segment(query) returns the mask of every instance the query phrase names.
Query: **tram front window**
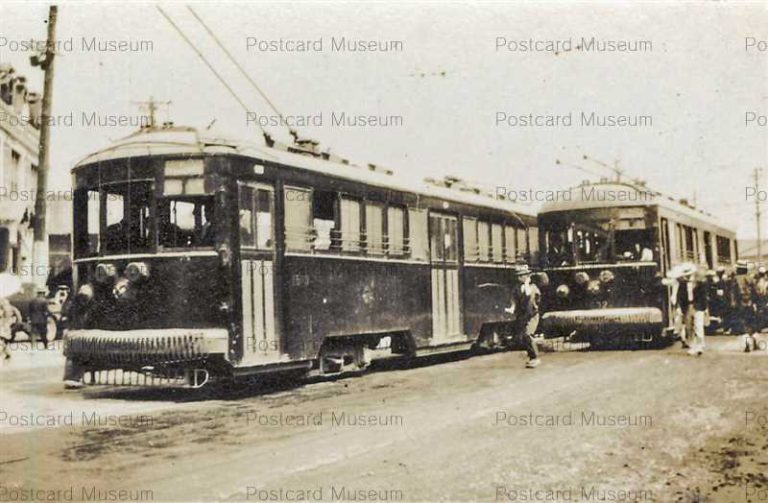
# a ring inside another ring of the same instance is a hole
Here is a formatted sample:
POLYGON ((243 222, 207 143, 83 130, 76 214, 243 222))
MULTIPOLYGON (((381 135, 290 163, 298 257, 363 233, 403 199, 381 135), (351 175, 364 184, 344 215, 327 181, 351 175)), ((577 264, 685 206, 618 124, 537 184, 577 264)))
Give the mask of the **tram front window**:
POLYGON ((653 244, 653 231, 648 229, 615 230, 614 237, 616 256, 617 260, 632 261, 654 261, 653 244))
POLYGON ((107 255, 116 254, 147 252, 150 247, 150 209, 152 193, 152 182, 131 182, 104 185, 102 189, 100 206, 101 210, 105 215, 106 227, 102 244, 107 255))
POLYGON ((214 201, 212 196, 197 196, 195 197, 169 197, 159 200, 157 209, 158 217, 158 242, 160 247, 171 248, 214 247, 214 234, 214 201))

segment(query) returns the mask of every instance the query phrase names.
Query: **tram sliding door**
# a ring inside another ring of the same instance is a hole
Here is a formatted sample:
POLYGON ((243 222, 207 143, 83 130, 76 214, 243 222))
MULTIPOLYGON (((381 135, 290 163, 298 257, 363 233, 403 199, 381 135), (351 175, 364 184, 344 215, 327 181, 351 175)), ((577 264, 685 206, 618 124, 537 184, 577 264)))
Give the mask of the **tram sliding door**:
POLYGON ((432 322, 432 344, 438 344, 454 341, 461 337, 461 313, 459 284, 458 243, 458 222, 456 217, 437 213, 430 213, 429 226, 431 257, 432 322))
POLYGON ((274 262, 274 187, 262 184, 239 184, 239 217, 241 256, 241 289, 243 339, 244 347, 242 365, 269 363, 279 360, 281 356, 279 335, 276 330, 274 296, 275 283, 274 262))

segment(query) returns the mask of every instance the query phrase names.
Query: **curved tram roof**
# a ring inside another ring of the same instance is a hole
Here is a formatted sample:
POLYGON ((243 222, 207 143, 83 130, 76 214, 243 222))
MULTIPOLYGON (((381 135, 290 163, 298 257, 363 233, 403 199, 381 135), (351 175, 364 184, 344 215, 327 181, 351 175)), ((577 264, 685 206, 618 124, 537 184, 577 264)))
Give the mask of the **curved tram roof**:
POLYGON ((73 172, 86 165, 126 158, 153 156, 192 156, 226 154, 250 157, 257 161, 281 164, 333 177, 360 182, 373 186, 414 193, 458 203, 484 207, 510 212, 534 218, 536 213, 530 208, 504 199, 499 199, 491 194, 479 194, 470 190, 461 190, 436 185, 425 180, 417 180, 404 175, 390 174, 357 166, 265 146, 257 142, 242 141, 201 131, 191 127, 164 127, 160 128, 145 128, 113 143, 108 147, 85 157, 74 166, 73 172))
POLYGON ((734 231, 729 230, 713 215, 696 208, 642 185, 633 183, 609 181, 610 182, 586 183, 560 192, 568 194, 568 198, 560 197, 555 201, 546 203, 540 210, 540 214, 591 209, 619 207, 658 206, 694 219, 705 222, 729 234, 734 231))

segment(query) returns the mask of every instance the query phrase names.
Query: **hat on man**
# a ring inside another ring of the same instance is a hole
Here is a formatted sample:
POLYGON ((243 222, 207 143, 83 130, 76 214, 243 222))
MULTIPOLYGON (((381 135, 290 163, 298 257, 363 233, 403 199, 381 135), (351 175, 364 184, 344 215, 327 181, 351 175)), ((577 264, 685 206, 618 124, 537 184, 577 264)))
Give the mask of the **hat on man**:
POLYGON ((519 277, 519 276, 523 276, 532 274, 532 272, 528 265, 522 265, 517 267, 514 274, 519 277))
POLYGON ((682 277, 687 277, 693 275, 698 269, 695 264, 689 262, 685 262, 677 265, 671 268, 668 273, 668 277, 672 279, 678 279, 682 277))

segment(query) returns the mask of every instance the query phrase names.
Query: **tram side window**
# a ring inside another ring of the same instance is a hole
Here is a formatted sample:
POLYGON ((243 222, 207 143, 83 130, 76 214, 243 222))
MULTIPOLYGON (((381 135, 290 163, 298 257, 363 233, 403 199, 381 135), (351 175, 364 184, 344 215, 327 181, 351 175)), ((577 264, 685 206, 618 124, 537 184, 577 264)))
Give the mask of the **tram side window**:
POLYGON ((285 246, 288 251, 311 251, 311 192, 307 189, 291 187, 285 187, 284 191, 285 211, 285 246))
POLYGON ((731 255, 731 246, 730 239, 722 236, 716 236, 716 242, 718 262, 722 264, 730 264, 732 258, 731 255))
POLYGON ((477 262, 479 258, 478 238, 477 234, 478 224, 477 219, 468 217, 463 217, 463 224, 464 246, 464 252, 465 262, 477 262))
POLYGON ((423 209, 409 208, 408 212, 409 230, 409 242, 411 255, 411 259, 423 261, 427 260, 428 254, 428 243, 427 239, 428 225, 428 218, 427 211, 423 209))
POLYGON ((384 250, 383 228, 384 224, 384 205, 373 203, 367 203, 365 212, 366 228, 366 250, 369 255, 384 255, 384 250))
POLYGON ((272 190, 260 189, 248 186, 240 186, 240 200, 239 213, 240 225, 241 247, 250 247, 265 250, 272 249, 273 245, 272 224, 273 200, 272 190))
POLYGON ((100 196, 99 192, 95 190, 80 189, 76 191, 74 203, 76 221, 74 226, 75 234, 75 250, 77 258, 95 256, 99 254, 100 244, 100 196))
POLYGON ((314 238, 314 249, 320 251, 326 251, 330 250, 336 239, 335 230, 336 225, 335 212, 335 208, 337 197, 337 193, 329 191, 323 191, 315 190, 312 195, 314 238))
POLYGON ((340 238, 342 251, 349 252, 359 252, 361 248, 361 201, 352 198, 343 196, 341 199, 341 234, 340 238))
POLYGON ((493 262, 498 263, 503 262, 504 249, 503 248, 503 227, 499 224, 492 224, 491 229, 491 247, 493 262))
POLYGON ((387 212, 387 241, 386 245, 389 256, 401 256, 405 254, 405 212, 403 208, 395 206, 389 206, 387 212))
POLYGON ((504 229, 505 247, 505 259, 506 263, 513 264, 516 262, 516 228, 510 225, 506 225, 504 229))
POLYGON ((274 195, 272 190, 256 189, 256 211, 255 215, 256 219, 256 246, 260 249, 272 249, 274 245, 273 222, 272 216, 274 211, 274 195))
POLYGON ((532 226, 528 228, 528 234, 529 252, 531 256, 533 261, 535 261, 538 259, 539 245, 539 238, 538 227, 532 226))
POLYGON ((490 245, 490 226, 488 222, 480 221, 478 223, 478 260, 481 262, 490 262, 491 258, 490 245))
POLYGON ((526 232, 524 228, 516 228, 517 236, 517 240, 516 238, 517 246, 517 260, 526 260, 529 252, 528 248, 528 244, 526 236, 526 232))
POLYGON ((240 247, 255 247, 255 235, 254 230, 255 226, 254 217, 254 188, 247 186, 240 186, 239 216, 240 240, 240 247))
POLYGON ((453 262, 457 261, 458 253, 458 244, 455 238, 457 235, 457 220, 437 215, 432 215, 429 219, 429 234, 431 241, 431 256, 433 261, 449 262, 453 262))

